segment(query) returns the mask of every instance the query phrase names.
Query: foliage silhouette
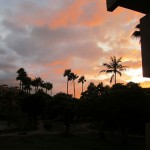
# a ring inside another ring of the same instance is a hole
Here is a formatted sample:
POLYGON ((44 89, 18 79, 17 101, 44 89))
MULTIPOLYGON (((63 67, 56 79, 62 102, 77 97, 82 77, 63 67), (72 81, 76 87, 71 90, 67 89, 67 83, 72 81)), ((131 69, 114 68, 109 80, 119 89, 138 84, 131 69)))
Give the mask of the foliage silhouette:
POLYGON ((70 77, 71 69, 66 69, 64 72, 63 76, 66 77, 67 77, 67 95, 68 93, 68 87, 69 81, 72 79, 70 77))
POLYGON ((42 116, 46 110, 47 102, 50 98, 51 100, 51 97, 45 93, 41 92, 37 92, 37 93, 29 95, 25 98, 23 102, 23 106, 22 108, 23 112, 27 112, 28 113, 30 118, 33 119, 37 119, 37 117, 42 117, 42 116))
POLYGON ((81 81, 82 85, 82 94, 83 92, 83 86, 86 81, 85 77, 83 76, 81 76, 78 81, 79 84, 81 81))
POLYGON ((120 73, 125 70, 126 70, 127 66, 123 66, 121 63, 121 61, 122 57, 118 58, 118 59, 114 56, 112 57, 111 58, 111 62, 107 63, 103 63, 103 66, 107 67, 106 68, 106 70, 103 70, 99 72, 102 73, 102 72, 109 73, 113 73, 111 77, 110 82, 111 83, 114 77, 114 82, 116 85, 116 76, 118 73, 121 77, 122 74, 120 73))
POLYGON ((47 91, 51 90, 51 95, 52 97, 52 92, 53 84, 49 82, 43 82, 41 85, 41 86, 47 90, 45 91, 47 94, 47 91))
POLYGON ((75 99, 71 97, 73 96, 60 92, 59 94, 58 92, 55 96, 54 94, 54 98, 53 96, 54 100, 52 104, 53 105, 52 107, 54 112, 58 112, 55 115, 57 116, 58 115, 66 127, 66 132, 65 132, 67 136, 69 133, 69 131, 70 127, 74 120, 77 116, 77 111, 78 113, 77 109, 78 101, 75 99))
POLYGON ((141 35, 140 28, 140 24, 138 24, 137 26, 136 24, 135 30, 132 34, 132 37, 138 39, 140 39, 140 43, 141 41, 141 35))
POLYGON ((22 86, 24 86, 23 83, 26 78, 27 78, 27 74, 24 68, 21 68, 17 70, 18 76, 17 75, 16 80, 20 80, 20 88, 22 91, 24 87, 22 86))
POLYGON ((109 97, 107 97, 107 105, 109 117, 107 124, 108 125, 110 124, 113 130, 114 129, 118 128, 121 130, 122 136, 122 143, 126 143, 127 141, 128 130, 129 131, 133 131, 134 128, 135 130, 135 126, 141 128, 140 125, 144 125, 147 120, 146 113, 147 108, 146 96, 141 87, 136 85, 138 85, 138 84, 131 82, 125 85, 118 83, 120 84, 115 84, 111 89, 110 94, 109 92, 109 97))
MULTIPOLYGON (((44 82, 41 78, 37 89, 37 84, 35 84, 36 88, 36 94, 30 94, 31 82, 36 80, 31 80, 24 69, 22 69, 22 73, 18 72, 18 77, 17 79, 21 81, 20 88, 22 89, 17 91, 16 90, 12 91, 6 86, 7 92, 1 92, 0 99, 0 119, 6 117, 5 119, 7 120, 9 125, 13 124, 17 125, 20 131, 26 128, 24 124, 31 126, 30 122, 34 121, 36 123, 39 118, 44 122, 49 122, 51 126, 51 122, 59 122, 61 125, 61 121, 65 126, 65 131, 66 135, 69 135, 71 126, 73 123, 77 123, 76 125, 83 123, 90 123, 98 132, 101 140, 107 140, 107 136, 105 136, 108 132, 112 134, 115 132, 120 133, 121 137, 122 143, 126 143, 128 139, 128 133, 144 134, 144 127, 145 123, 150 121, 150 96, 138 83, 130 82, 125 84, 119 83, 112 85, 112 87, 106 86, 101 82, 97 85, 91 82, 85 91, 81 93, 80 99, 75 99, 71 95, 61 92, 54 95, 53 97, 45 93, 53 87, 52 83, 48 82, 44 82), (42 87, 45 90, 41 90, 42 87)), ((68 81, 76 80, 78 76, 71 72, 71 69, 68 77, 68 81), (73 79, 73 74, 74 76, 74 80, 73 79)), ((82 83, 81 76, 78 81, 82 83)))
POLYGON ((26 77, 23 81, 24 86, 24 90, 29 94, 31 93, 29 92, 33 89, 31 87, 32 81, 30 77, 26 77))
POLYGON ((74 91, 74 99, 76 97, 75 84, 75 80, 80 76, 78 76, 75 74, 71 72, 70 75, 69 79, 73 81, 74 91))

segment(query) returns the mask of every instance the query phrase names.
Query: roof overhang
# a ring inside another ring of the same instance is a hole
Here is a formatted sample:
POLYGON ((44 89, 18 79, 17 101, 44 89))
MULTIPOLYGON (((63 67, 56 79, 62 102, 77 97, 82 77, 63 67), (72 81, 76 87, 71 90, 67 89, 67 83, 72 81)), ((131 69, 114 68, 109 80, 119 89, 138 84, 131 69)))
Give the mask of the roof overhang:
POLYGON ((150 9, 149 0, 107 0, 107 10, 109 11, 113 11, 119 6, 129 9, 139 12, 146 14, 150 13, 150 9))

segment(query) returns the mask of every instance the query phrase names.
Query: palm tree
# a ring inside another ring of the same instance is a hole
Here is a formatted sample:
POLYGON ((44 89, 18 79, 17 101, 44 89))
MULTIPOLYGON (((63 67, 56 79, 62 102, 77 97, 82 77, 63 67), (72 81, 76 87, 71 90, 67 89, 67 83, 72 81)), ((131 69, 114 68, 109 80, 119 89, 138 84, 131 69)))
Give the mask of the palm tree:
POLYGON ((52 97, 52 93, 53 85, 54 84, 50 83, 49 88, 51 91, 51 95, 52 97))
POLYGON ((26 77, 23 81, 24 86, 24 90, 26 90, 27 94, 30 94, 31 89, 32 91, 31 84, 32 81, 30 77, 26 77))
POLYGON ((83 92, 83 85, 85 81, 86 83, 86 80, 84 76, 81 76, 78 81, 79 84, 81 81, 82 85, 82 94, 83 92))
POLYGON ((40 83, 41 88, 46 89, 45 93, 46 92, 47 94, 47 88, 46 90, 47 86, 47 82, 42 81, 41 85, 40 83))
POLYGON ((75 74, 71 72, 69 78, 71 80, 73 80, 74 92, 74 99, 75 97, 75 93, 76 95, 75 90, 75 80, 80 76, 78 76, 75 74))
POLYGON ((119 74, 121 76, 122 75, 121 72, 122 71, 126 70, 127 67, 126 66, 122 66, 121 63, 121 61, 122 57, 121 57, 118 59, 117 60, 115 56, 111 57, 111 62, 109 63, 103 63, 102 67, 103 66, 104 66, 108 69, 100 71, 101 74, 102 72, 109 73, 113 73, 111 77, 110 82, 111 83, 114 77, 114 81, 116 85, 116 75, 119 74))
POLYGON ((64 72, 63 76, 66 77, 67 77, 67 96, 68 94, 68 84, 71 79, 70 77, 71 69, 66 69, 64 72))
POLYGON ((36 85, 36 80, 34 78, 31 82, 31 85, 35 87, 35 94, 37 92, 36 85))
POLYGON ((43 86, 46 90, 46 94, 47 92, 47 91, 51 90, 51 95, 52 97, 52 92, 53 84, 49 82, 45 82, 44 84, 43 82, 43 86))
POLYGON ((17 70, 18 76, 17 75, 16 80, 20 80, 20 90, 23 90, 23 79, 24 81, 26 77, 27 79, 27 74, 24 68, 21 68, 17 70))
POLYGON ((39 77, 35 78, 32 82, 32 85, 35 86, 35 92, 38 92, 39 88, 42 84, 44 81, 39 77))
POLYGON ((138 24, 137 26, 136 24, 135 30, 132 35, 133 39, 134 38, 140 39, 140 43, 141 41, 141 33, 140 24, 138 24))

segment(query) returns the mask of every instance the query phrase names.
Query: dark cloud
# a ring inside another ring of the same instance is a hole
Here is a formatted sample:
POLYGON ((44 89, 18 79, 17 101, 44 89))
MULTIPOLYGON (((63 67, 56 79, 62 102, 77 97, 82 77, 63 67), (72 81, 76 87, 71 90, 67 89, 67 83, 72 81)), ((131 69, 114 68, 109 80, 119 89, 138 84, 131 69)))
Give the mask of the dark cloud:
POLYGON ((0 49, 0 55, 2 55, 6 54, 5 50, 3 49, 4 48, 0 49))
POLYGON ((7 29, 5 30, 12 32, 17 35, 18 34, 24 34, 25 33, 25 29, 24 29, 20 27, 14 22, 12 22, 6 19, 5 21, 5 19, 1 22, 2 26, 3 26, 7 29))

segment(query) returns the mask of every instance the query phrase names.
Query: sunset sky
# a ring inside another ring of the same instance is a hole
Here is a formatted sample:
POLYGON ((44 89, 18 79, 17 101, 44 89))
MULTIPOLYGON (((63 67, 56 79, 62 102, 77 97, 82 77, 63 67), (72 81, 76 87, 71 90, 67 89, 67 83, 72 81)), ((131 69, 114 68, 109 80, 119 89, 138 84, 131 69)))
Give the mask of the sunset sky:
MULTIPOLYGON (((144 87, 150 87, 150 79, 142 77, 141 60, 141 50, 139 41, 131 38, 131 36, 134 31, 135 26, 139 23, 139 19, 145 15, 133 11, 122 8, 118 8, 113 12, 107 12, 106 7, 106 0, 29 0, 0 0, 0 85, 5 84, 12 86, 20 84, 16 80, 17 73, 16 72, 19 68, 23 67, 31 78, 40 77, 45 81, 53 83, 54 88, 53 89, 54 94, 61 91, 66 93, 66 78, 63 77, 64 70, 70 68, 74 73, 80 75, 78 76, 84 75, 87 81, 85 87, 91 82, 93 82, 97 85, 100 81, 105 84, 109 84, 111 74, 106 75, 105 73, 99 75, 99 73, 103 68, 101 63, 110 61, 110 56, 122 57, 123 65, 131 67, 124 72, 120 78, 118 75, 117 82, 125 83, 131 81, 140 83, 144 87)), ((81 90, 81 84, 76 84, 76 89, 78 92, 78 97, 81 90)), ((69 88, 69 94, 73 93, 73 86, 70 81, 69 88)))

